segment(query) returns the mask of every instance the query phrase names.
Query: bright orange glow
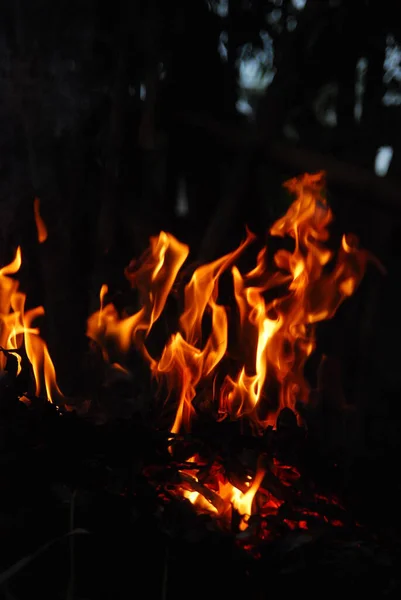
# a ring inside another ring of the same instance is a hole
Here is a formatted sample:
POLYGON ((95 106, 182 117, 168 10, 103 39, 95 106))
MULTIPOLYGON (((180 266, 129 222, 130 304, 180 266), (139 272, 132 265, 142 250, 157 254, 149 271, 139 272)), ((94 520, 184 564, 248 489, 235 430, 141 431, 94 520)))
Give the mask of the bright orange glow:
POLYGON ((47 228, 41 216, 40 211, 40 199, 37 197, 35 197, 34 202, 34 214, 37 231, 37 234, 39 243, 45 242, 48 236, 47 228))

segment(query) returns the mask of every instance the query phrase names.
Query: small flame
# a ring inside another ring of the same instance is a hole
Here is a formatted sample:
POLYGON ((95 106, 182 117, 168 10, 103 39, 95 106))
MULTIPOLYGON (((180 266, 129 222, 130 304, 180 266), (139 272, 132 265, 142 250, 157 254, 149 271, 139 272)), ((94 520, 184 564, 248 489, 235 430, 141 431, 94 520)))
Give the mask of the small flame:
POLYGON ((233 488, 235 491, 232 501, 233 506, 242 517, 242 519, 239 528, 243 532, 248 526, 247 520, 252 514, 252 507, 255 496, 265 476, 265 470, 261 468, 257 470, 255 477, 250 486, 244 493, 239 491, 237 488, 233 488))
MULTIPOLYGON (((230 520, 231 510, 235 509, 241 517, 238 530, 243 531, 247 530, 249 517, 254 513, 252 509, 254 498, 260 487, 266 474, 266 470, 262 465, 261 459, 253 481, 250 475, 244 483, 245 492, 243 492, 226 479, 218 478, 218 495, 215 494, 209 485, 199 485, 196 470, 188 469, 180 471, 186 482, 192 481, 192 486, 197 488, 192 491, 182 488, 182 495, 187 499, 201 512, 209 512, 218 516, 223 520, 230 520)), ((196 456, 192 456, 188 462, 196 462, 196 456)))
POLYGON ((19 271, 20 268, 22 263, 21 250, 20 246, 18 246, 15 257, 14 258, 10 264, 5 266, 0 269, 0 278, 4 278, 3 277, 8 275, 15 274, 19 271))
MULTIPOLYGON (((46 396, 51 403, 56 396, 59 400, 63 396, 57 384, 55 369, 46 344, 40 336, 39 328, 33 327, 33 321, 37 318, 44 315, 44 308, 40 306, 25 312, 26 295, 18 290, 19 286, 18 281, 9 276, 17 273, 22 263, 20 246, 18 247, 14 258, 12 262, 0 269, 0 347, 11 352, 17 359, 17 377, 21 371, 21 357, 19 353, 11 351, 24 348, 32 366, 35 382, 35 392, 38 397, 44 388, 46 396)), ((0 352, 0 370, 4 369, 6 365, 6 357, 0 352)))
POLYGON ((147 352, 144 343, 153 325, 160 316, 179 270, 189 253, 189 248, 169 234, 162 231, 158 237, 152 237, 150 241, 150 248, 139 262, 132 261, 126 271, 126 276, 132 286, 139 290, 142 306, 138 312, 128 317, 121 318, 112 304, 102 305, 107 286, 103 286, 100 294, 101 304, 100 310, 89 318, 87 324, 87 335, 99 344, 105 357, 109 356, 108 347, 115 344, 120 352, 127 353, 134 343, 142 352, 152 365, 154 361, 147 352))
MULTIPOLYGON (((14 310, 15 297, 18 287, 18 282, 9 276, 17 273, 21 265, 21 252, 20 247, 18 247, 14 258, 11 263, 5 266, 0 269, 0 347, 9 350, 18 348, 19 337, 18 335, 21 329, 21 318, 19 313, 14 310)), ((4 353, 0 353, 0 369, 4 371, 7 360, 4 353)))
POLYGON ((98 327, 99 329, 102 325, 103 320, 102 319, 104 307, 104 299, 108 292, 108 287, 106 284, 102 284, 100 292, 99 294, 100 304, 100 309, 98 315, 98 327))
POLYGON ((47 228, 41 216, 40 211, 40 199, 37 197, 35 197, 34 202, 34 216, 37 230, 37 234, 39 243, 45 242, 48 236, 47 228))

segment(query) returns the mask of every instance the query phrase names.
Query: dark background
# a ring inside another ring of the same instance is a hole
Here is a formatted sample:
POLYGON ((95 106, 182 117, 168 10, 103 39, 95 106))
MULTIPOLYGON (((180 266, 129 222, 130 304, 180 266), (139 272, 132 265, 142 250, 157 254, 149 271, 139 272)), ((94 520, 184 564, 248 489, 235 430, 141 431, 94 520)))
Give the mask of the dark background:
MULTIPOLYGON (((28 294, 28 307, 43 304, 47 313, 40 326, 55 363, 61 388, 68 394, 80 398, 93 383, 87 366, 88 344, 85 333, 87 315, 97 309, 100 284, 109 283, 111 299, 123 303, 128 286, 123 268, 146 248, 149 236, 165 229, 191 245, 193 261, 209 260, 234 247, 243 239, 246 224, 263 239, 270 224, 285 212, 291 200, 281 186, 286 179, 305 172, 327 171, 328 197, 334 213, 333 240, 345 231, 359 234, 362 245, 374 253, 388 270, 384 277, 372 264, 356 295, 343 305, 335 318, 318 328, 318 348, 306 371, 313 387, 320 385, 319 406, 307 414, 318 473, 320 453, 323 467, 318 476, 342 492, 350 513, 396 545, 399 560, 400 494, 399 472, 401 376, 400 360, 401 152, 401 26, 395 1, 385 0, 42 0, 0 0, 0 266, 10 262, 19 243, 22 247, 21 289, 28 294), (49 234, 46 243, 38 245, 33 212, 33 197, 38 196, 49 234), (383 147, 392 150, 391 163, 382 165, 383 147), (318 368, 322 353, 328 357, 324 368, 318 368)), ((191 598, 239 597, 262 598, 314 590, 316 596, 336 597, 345 590, 361 595, 363 580, 371 593, 390 589, 399 572, 398 565, 380 578, 381 559, 374 546, 370 564, 359 544, 351 544, 358 562, 341 547, 332 569, 324 570, 327 547, 311 544, 311 554, 304 553, 302 535, 290 543, 299 544, 300 572, 277 574, 281 562, 261 561, 257 592, 250 591, 247 564, 237 560, 231 540, 176 542, 160 532, 147 494, 132 504, 140 508, 134 515, 125 487, 142 478, 141 456, 153 456, 153 441, 130 421, 109 421, 101 432, 73 414, 59 418, 53 407, 24 412, 19 402, 17 408, 0 418, 0 564, 0 595, 8 600, 28 598, 39 589, 42 598, 191 598), (92 534, 57 544, 18 572, 18 577, 2 577, 6 569, 74 526, 87 528, 92 534), (168 584, 162 583, 169 563, 168 584)), ((174 523, 183 538, 192 535, 189 516, 197 526, 202 521, 179 505, 174 523)))
POLYGON ((47 315, 42 327, 54 359, 62 388, 71 394, 78 393, 85 375, 82 358, 86 352, 85 320, 97 308, 100 285, 106 281, 113 292, 127 287, 122 269, 147 246, 148 237, 164 228, 191 245, 193 260, 208 260, 237 245, 247 224, 262 237, 270 224, 286 210, 290 200, 280 186, 286 179, 305 171, 327 170, 328 195, 336 217, 335 230, 357 232, 363 245, 377 255, 389 272, 384 278, 372 266, 356 296, 343 306, 335 320, 320 328, 319 349, 333 359, 334 380, 344 382, 329 392, 323 415, 322 441, 340 448, 345 457, 371 456, 380 465, 398 454, 400 434, 399 272, 401 207, 400 186, 401 35, 396 2, 372 0, 268 0, 142 0, 116 0, 109 4, 95 0, 2 0, 0 8, 0 263, 9 262, 19 243, 23 250, 22 286, 32 306, 43 302, 47 315), (33 215, 33 197, 38 196, 50 236, 42 246, 37 243, 33 215), (380 147, 392 147, 393 156, 386 172, 376 163, 380 147))

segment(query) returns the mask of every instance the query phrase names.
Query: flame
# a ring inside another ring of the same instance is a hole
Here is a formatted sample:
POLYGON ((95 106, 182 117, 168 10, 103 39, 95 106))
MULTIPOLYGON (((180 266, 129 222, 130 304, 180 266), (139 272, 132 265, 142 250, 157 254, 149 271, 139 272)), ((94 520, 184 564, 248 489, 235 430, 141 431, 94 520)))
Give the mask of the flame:
MULTIPOLYGON (((132 314, 121 314, 111 302, 107 302, 108 288, 104 283, 99 293, 100 308, 87 320, 87 335, 101 348, 104 358, 118 374, 129 374, 123 360, 134 347, 149 365, 152 374, 166 392, 166 403, 174 407, 175 415, 171 423, 171 453, 174 459, 174 436, 190 430, 199 410, 200 396, 206 411, 217 419, 246 419, 257 432, 269 425, 275 425, 278 412, 287 406, 295 412, 299 402, 308 402, 309 388, 304 375, 305 364, 315 348, 317 323, 333 317, 341 303, 355 292, 364 275, 368 262, 376 260, 368 252, 360 248, 356 236, 344 234, 336 252, 326 247, 333 215, 324 196, 324 173, 306 174, 286 182, 285 186, 295 198, 285 215, 274 223, 269 232, 271 236, 292 239, 292 249, 279 249, 269 262, 266 246, 258 252, 255 265, 245 273, 238 266, 239 259, 257 238, 249 231, 236 249, 215 261, 198 266, 184 286, 184 275, 179 273, 189 254, 189 247, 164 231, 150 239, 149 249, 137 260, 132 260, 124 274, 139 298, 139 309, 132 314), (149 350, 149 333, 162 315, 169 297, 173 293, 183 303, 176 328, 158 355, 149 350), (226 281, 231 280, 233 309, 225 306, 221 300, 222 276, 226 281)), ((19 247, 12 262, 0 269, 0 369, 5 370, 10 354, 16 359, 18 377, 25 354, 32 367, 36 396, 44 394, 51 403, 64 397, 57 384, 55 367, 35 321, 45 314, 42 305, 25 311, 26 295, 20 291, 16 276, 22 264, 21 251, 19 247)), ((234 484, 217 459, 201 468, 202 456, 194 455, 179 471, 181 479, 177 485, 178 494, 188 500, 201 512, 208 512, 224 524, 229 524, 234 514, 240 515, 239 530, 245 531, 257 506, 261 515, 277 511, 282 502, 262 488, 268 466, 261 457, 253 475, 248 473, 243 482, 234 484)), ((47 239, 46 227, 40 215, 40 200, 34 199, 34 214, 40 244, 47 239)), ((299 475, 273 461, 269 468, 277 473, 284 484, 299 475)), ((29 397, 24 394, 20 399, 29 405, 29 397)))
MULTIPOLYGON (((8 350, 17 349, 19 340, 17 333, 20 327, 20 322, 19 315, 13 312, 13 299, 18 287, 18 282, 8 276, 17 273, 21 265, 21 252, 20 247, 18 247, 13 261, 0 269, 0 347, 8 350)), ((0 352, 0 369, 4 370, 6 366, 7 360, 5 353, 0 352)), ((17 372, 20 373, 21 367, 21 358, 18 353, 12 353, 17 360, 17 372)))
POLYGON ((178 408, 171 432, 178 433, 183 423, 187 431, 190 427, 191 416, 193 412, 192 402, 196 395, 196 389, 201 380, 209 378, 226 353, 228 336, 228 322, 225 308, 217 303, 218 289, 218 281, 222 274, 253 240, 253 236, 248 232, 246 239, 237 250, 211 263, 197 268, 185 288, 184 297, 184 310, 179 323, 181 331, 174 334, 166 345, 159 361, 154 361, 152 371, 158 379, 164 378, 167 383, 169 394, 176 392, 179 396, 178 408), (211 332, 202 348, 202 321, 207 312, 211 321, 211 332))
POLYGON ((34 202, 34 215, 37 231, 38 239, 39 243, 45 242, 48 236, 47 228, 41 216, 40 211, 40 199, 37 197, 35 197, 34 202))
MULTIPOLYGON (((217 484, 199 484, 196 469, 185 469, 180 471, 182 477, 187 484, 191 482, 193 490, 181 489, 182 496, 187 499, 201 512, 208 512, 216 516, 223 521, 230 522, 232 509, 236 510, 240 516, 239 531, 247 530, 249 517, 252 515, 252 508, 255 497, 262 483, 266 473, 266 470, 263 465, 263 459, 260 459, 254 478, 248 477, 244 484, 246 490, 242 491, 227 479, 223 477, 217 477, 217 484), (217 493, 213 491, 213 487, 217 488, 217 493)), ((187 461, 190 463, 196 463, 198 456, 193 456, 187 461)))
POLYGON ((132 261, 126 271, 126 275, 133 288, 138 289, 140 295, 141 307, 135 314, 127 317, 121 317, 112 303, 103 306, 104 297, 107 292, 107 286, 103 285, 100 294, 101 308, 88 319, 87 326, 87 335, 96 342, 102 348, 105 358, 109 357, 108 347, 114 344, 120 352, 127 353, 134 343, 139 348, 153 366, 154 361, 147 352, 144 342, 152 327, 162 312, 177 275, 189 252, 189 247, 181 243, 168 233, 161 232, 158 237, 152 237, 150 241, 150 248, 139 262, 132 261))
MULTIPOLYGON (((240 315, 241 339, 252 341, 253 359, 243 366, 236 379, 227 377, 221 392, 221 410, 229 415, 238 417, 255 409, 263 394, 267 373, 271 373, 271 379, 279 383, 279 394, 278 405, 275 410, 271 407, 262 425, 274 424, 278 411, 285 407, 295 410, 298 401, 307 402, 309 394, 309 388, 303 374, 306 361, 315 348, 316 324, 321 320, 332 318, 342 301, 354 292, 363 277, 370 256, 366 251, 358 249, 356 239, 352 237, 351 246, 344 235, 334 268, 331 272, 324 269, 334 256, 323 244, 329 237, 328 226, 334 217, 322 194, 324 184, 323 174, 308 175, 288 181, 285 186, 298 196, 285 215, 270 228, 270 235, 294 238, 294 251, 279 250, 273 259, 279 272, 269 273, 266 266, 265 252, 259 253, 257 267, 243 277, 235 267, 233 273, 235 296, 240 315), (262 294, 275 288, 279 290, 285 284, 287 293, 277 295, 272 301, 266 303, 262 294), (261 283, 254 287, 248 283, 256 277, 261 283)), ((250 415, 258 425, 262 424, 256 410, 250 415)))
POLYGON ((100 309, 98 315, 98 327, 100 328, 102 324, 102 319, 104 307, 104 299, 108 292, 108 286, 104 283, 101 287, 99 295, 100 303, 100 309))
MULTIPOLYGON (((365 272, 367 264, 373 257, 359 247, 356 236, 344 235, 336 253, 326 246, 333 215, 324 196, 324 173, 302 175, 287 182, 285 186, 295 199, 284 216, 275 222, 269 232, 271 236, 292 239, 293 249, 279 249, 269 263, 266 246, 260 250, 253 268, 243 274, 237 264, 238 259, 256 238, 248 230, 245 239, 235 250, 212 262, 198 267, 184 288, 182 312, 177 323, 177 330, 170 336, 159 357, 151 355, 146 343, 149 332, 161 315, 181 268, 189 253, 189 248, 164 231, 150 239, 150 247, 138 261, 131 261, 125 276, 139 293, 141 308, 132 316, 121 316, 112 303, 102 306, 107 288, 103 286, 100 295, 100 310, 89 318, 86 333, 102 347, 104 358, 111 361, 109 349, 114 347, 123 355, 133 347, 137 348, 148 362, 153 375, 166 390, 167 402, 175 406, 175 417, 170 428, 173 434, 189 431, 197 414, 196 401, 200 390, 209 410, 218 419, 247 419, 257 430, 275 424, 278 412, 287 406, 296 412, 297 402, 308 402, 309 387, 304 375, 305 364, 315 348, 317 323, 332 318, 343 301, 355 292, 365 272), (235 311, 230 311, 220 302, 219 289, 223 273, 231 275, 235 311)), ((252 480, 242 491, 225 478, 219 477, 205 483, 198 481, 196 468, 180 470, 184 483, 180 493, 202 511, 209 511, 221 518, 230 507, 242 515, 240 529, 245 529, 254 501, 264 477, 265 470, 259 466, 252 480)), ((272 497, 269 506, 277 508, 280 502, 272 497)))
MULTIPOLYGON (((25 349, 26 355, 32 366, 35 383, 35 392, 38 397, 45 390, 47 399, 51 402, 64 396, 57 385, 55 368, 51 358, 46 344, 40 336, 39 328, 33 327, 33 321, 37 318, 44 315, 44 308, 41 306, 25 311, 26 295, 19 291, 19 281, 9 276, 18 273, 22 263, 21 250, 19 246, 12 262, 0 269, 0 347, 14 355, 17 360, 17 377, 21 371, 21 352, 25 349)), ((7 360, 5 353, 0 352, 0 369, 5 370, 7 360)))
POLYGON ((164 231, 150 239, 150 246, 139 261, 132 261, 125 273, 132 286, 140 292, 141 308, 131 316, 121 318, 112 302, 103 307, 107 286, 102 286, 100 297, 100 310, 88 319, 87 334, 99 344, 106 359, 111 341, 124 355, 135 345, 148 361, 154 376, 167 387, 168 394, 178 405, 171 431, 178 434, 182 427, 189 431, 194 413, 193 404, 198 388, 214 381, 217 367, 222 365, 231 352, 228 342, 228 315, 226 307, 219 303, 219 284, 222 274, 230 268, 238 317, 237 370, 227 373, 219 390, 214 385, 211 400, 217 407, 220 417, 235 419, 245 416, 261 427, 275 423, 277 412, 284 407, 296 408, 297 402, 307 402, 309 389, 303 374, 305 363, 315 348, 316 323, 332 318, 341 303, 356 290, 372 257, 364 250, 359 249, 356 237, 344 235, 338 252, 334 253, 324 245, 329 236, 328 227, 334 217, 324 197, 324 173, 307 174, 289 181, 284 186, 297 197, 286 213, 270 228, 270 235, 293 238, 294 250, 279 249, 274 256, 275 270, 268 266, 266 247, 259 252, 255 267, 243 275, 235 263, 247 247, 256 240, 250 231, 238 248, 214 262, 197 267, 184 290, 184 305, 177 330, 168 340, 159 359, 150 355, 146 345, 146 339, 153 325, 160 316, 180 270, 189 253, 189 248, 164 231), (272 382, 279 386, 278 398, 270 398, 267 389, 272 382), (210 333, 205 334, 207 320, 210 333))

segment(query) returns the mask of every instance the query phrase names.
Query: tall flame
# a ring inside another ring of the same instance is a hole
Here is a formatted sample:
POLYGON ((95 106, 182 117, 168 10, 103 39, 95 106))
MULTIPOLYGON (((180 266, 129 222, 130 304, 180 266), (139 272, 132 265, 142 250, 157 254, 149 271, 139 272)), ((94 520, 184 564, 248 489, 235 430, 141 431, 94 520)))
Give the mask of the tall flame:
MULTIPOLYGON (((24 347, 28 358, 32 366, 35 382, 35 392, 38 397, 44 392, 50 402, 63 397, 62 393, 57 385, 55 369, 46 344, 40 336, 40 332, 38 328, 33 327, 34 320, 45 314, 42 306, 25 311, 26 295, 18 290, 19 284, 17 280, 9 276, 18 273, 22 263, 21 250, 19 246, 12 262, 0 269, 0 347, 12 353, 17 358, 17 376, 21 370, 21 356, 19 351, 24 347)), ((4 370, 6 366, 6 355, 0 351, 0 369, 4 370)))
MULTIPOLYGON (((18 287, 18 282, 9 276, 17 273, 21 265, 21 251, 19 246, 13 261, 0 269, 0 347, 7 349, 17 349, 19 340, 18 332, 20 332, 21 326, 20 314, 14 312, 14 300, 18 287)), ((5 370, 7 360, 5 354, 0 352, 0 369, 5 370)), ((17 352, 13 355, 17 358, 18 364, 18 375, 21 369, 21 359, 17 352)))

